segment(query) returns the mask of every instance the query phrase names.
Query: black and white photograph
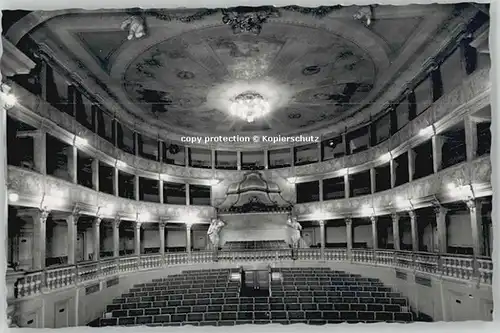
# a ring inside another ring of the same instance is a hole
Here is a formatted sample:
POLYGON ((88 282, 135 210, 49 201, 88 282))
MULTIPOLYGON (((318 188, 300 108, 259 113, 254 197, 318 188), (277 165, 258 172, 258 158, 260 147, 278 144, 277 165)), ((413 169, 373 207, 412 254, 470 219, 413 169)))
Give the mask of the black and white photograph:
POLYGON ((350 324, 387 324, 404 329, 414 323, 493 321, 494 259, 492 165, 492 125, 490 35, 490 5, 485 3, 383 4, 306 6, 286 5, 178 8, 147 7, 79 9, 77 3, 66 3, 67 9, 31 10, 24 8, 2 10, 0 155, 6 162, 1 166, 8 205, 2 211, 6 257, 6 319, 10 329, 86 327, 97 332, 107 327, 209 327, 228 330, 246 326, 315 329, 350 324))

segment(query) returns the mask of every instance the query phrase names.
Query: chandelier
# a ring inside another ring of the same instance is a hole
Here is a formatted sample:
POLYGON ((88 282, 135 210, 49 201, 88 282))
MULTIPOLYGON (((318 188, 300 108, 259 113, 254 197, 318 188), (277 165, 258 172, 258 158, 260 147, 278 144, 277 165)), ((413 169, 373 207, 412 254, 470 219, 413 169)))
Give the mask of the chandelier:
POLYGON ((261 117, 265 116, 270 110, 270 105, 264 98, 261 94, 251 91, 247 91, 236 96, 232 101, 230 108, 230 113, 233 115, 243 119, 250 123, 254 122, 255 119, 261 117))

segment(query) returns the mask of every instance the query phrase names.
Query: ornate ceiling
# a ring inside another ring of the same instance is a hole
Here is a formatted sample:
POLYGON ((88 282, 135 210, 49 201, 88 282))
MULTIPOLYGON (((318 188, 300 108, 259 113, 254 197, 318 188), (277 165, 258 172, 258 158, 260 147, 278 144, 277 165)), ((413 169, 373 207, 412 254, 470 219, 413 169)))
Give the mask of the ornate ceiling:
POLYGON ((370 23, 353 18, 359 7, 324 7, 314 10, 298 7, 227 10, 147 10, 139 12, 113 11, 59 13, 32 31, 31 36, 68 69, 91 91, 110 102, 119 118, 135 123, 135 127, 153 129, 166 135, 198 134, 202 135, 304 133, 337 125, 392 89, 401 89, 396 79, 419 68, 426 55, 424 51, 453 12, 453 6, 427 5, 423 6, 377 6, 372 9, 373 17, 370 23), (249 90, 258 92, 271 104, 271 112, 267 117, 248 123, 229 114, 229 103, 234 96, 249 90), (139 17, 145 28, 143 37, 128 39, 130 25, 122 31, 121 24, 129 17, 139 17))

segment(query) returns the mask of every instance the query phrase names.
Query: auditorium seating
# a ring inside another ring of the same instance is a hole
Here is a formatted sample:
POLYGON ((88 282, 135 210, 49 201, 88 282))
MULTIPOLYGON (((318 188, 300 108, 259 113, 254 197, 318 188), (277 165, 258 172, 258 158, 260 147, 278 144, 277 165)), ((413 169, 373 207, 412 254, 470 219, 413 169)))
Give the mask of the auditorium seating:
POLYGON ((265 250, 272 249, 290 249, 289 245, 283 240, 270 240, 266 241, 236 241, 226 242, 221 250, 250 250, 267 249, 265 250))
POLYGON ((104 315, 99 321, 100 326, 132 326, 137 325, 166 326, 197 325, 229 326, 241 324, 259 324, 272 323, 291 324, 296 323, 319 324, 348 322, 352 323, 365 322, 410 322, 414 319, 408 309, 407 299, 385 286, 379 280, 337 271, 333 271, 327 268, 284 268, 272 270, 271 297, 240 297, 240 280, 231 278, 231 273, 239 274, 239 269, 225 269, 188 271, 144 284, 135 285, 129 292, 116 299, 108 306, 104 315))

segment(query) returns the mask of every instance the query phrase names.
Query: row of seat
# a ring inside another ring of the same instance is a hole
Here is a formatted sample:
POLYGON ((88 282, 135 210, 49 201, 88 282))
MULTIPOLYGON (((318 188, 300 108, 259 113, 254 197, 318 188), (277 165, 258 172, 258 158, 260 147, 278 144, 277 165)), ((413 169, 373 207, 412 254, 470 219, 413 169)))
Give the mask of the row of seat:
POLYGON ((197 306, 220 305, 233 305, 256 304, 265 304, 271 306, 274 304, 282 304, 288 306, 291 304, 315 304, 319 306, 319 304, 332 304, 339 307, 339 310, 343 305, 341 304, 357 304, 370 305, 374 304, 383 305, 389 305, 408 306, 407 298, 349 298, 325 297, 321 299, 305 298, 283 299, 283 302, 276 303, 258 302, 244 301, 237 299, 227 299, 223 298, 213 299, 197 299, 165 301, 148 302, 126 303, 114 303, 107 306, 107 311, 126 309, 134 309, 139 308, 144 309, 151 308, 178 307, 182 306, 186 307, 197 306))
POLYGON ((107 309, 108 313, 111 313, 111 317, 124 317, 150 315, 167 314, 201 313, 210 312, 255 312, 284 311, 357 311, 380 312, 405 312, 406 308, 396 304, 347 304, 337 303, 339 304, 325 303, 281 304, 278 303, 274 304, 237 304, 215 305, 175 306, 156 308, 145 308, 123 309, 118 308, 114 309, 112 305, 108 305, 107 309))
POLYGON ((328 296, 333 297, 375 297, 379 298, 392 297, 402 297, 400 292, 383 292, 361 291, 280 291, 272 290, 272 297, 324 297, 328 296))
POLYGON ((363 286, 381 287, 385 284, 378 282, 371 282, 349 281, 334 281, 336 282, 328 281, 318 281, 302 282, 284 281, 280 283, 277 282, 271 283, 271 287, 277 286, 275 287, 284 286, 282 287, 299 285, 316 286, 363 286))
POLYGON ((167 286, 172 285, 199 285, 222 284, 231 283, 235 284, 238 281, 230 281, 228 277, 216 280, 202 279, 196 281, 194 280, 172 281, 164 280, 166 281, 143 284, 137 284, 132 287, 136 288, 154 288, 167 286))
POLYGON ((395 313, 391 312, 335 311, 273 311, 269 312, 233 312, 211 313, 165 314, 146 316, 120 317, 118 318, 102 318, 100 321, 101 326, 126 325, 143 325, 153 323, 183 322, 222 321, 253 320, 341 320, 345 321, 354 320, 364 321, 403 322, 408 322, 412 321, 412 314, 408 312, 395 313))
POLYGON ((298 277, 292 276, 287 276, 281 275, 282 280, 291 281, 301 282, 304 281, 333 281, 337 280, 342 281, 363 281, 380 282, 380 280, 378 279, 368 278, 356 277, 348 276, 344 277, 340 276, 326 276, 322 277, 310 276, 302 276, 298 277))
POLYGON ((169 281, 173 281, 177 282, 182 281, 194 281, 213 280, 226 279, 231 275, 224 273, 226 274, 216 274, 204 276, 193 275, 191 276, 171 276, 167 278, 153 280, 151 283, 160 283, 169 281))
POLYGON ((134 297, 157 296, 165 296, 173 294, 179 294, 184 292, 192 294, 193 293, 200 293, 235 292, 239 292, 240 287, 217 287, 215 288, 206 288, 202 289, 198 288, 180 289, 170 290, 157 291, 141 292, 131 292, 122 294, 122 297, 126 298, 127 297, 134 297))
POLYGON ((390 292, 391 288, 387 287, 367 286, 341 286, 329 285, 325 286, 317 285, 280 285, 282 286, 273 285, 270 290, 283 291, 369 291, 390 292))
POLYGON ((205 289, 226 288, 232 288, 241 286, 237 283, 222 283, 218 284, 185 284, 173 285, 158 287, 135 287, 130 289, 128 293, 134 293, 158 291, 172 291, 190 289, 197 289, 201 290, 205 289))
MULTIPOLYGON (((402 298, 401 293, 397 292, 377 292, 365 291, 361 292, 347 291, 272 291, 272 295, 269 299, 265 298, 258 298, 263 300, 257 302, 286 303, 291 303, 287 300, 298 298, 305 301, 313 297, 315 302, 320 302, 328 297, 337 299, 346 298, 402 298)), ((123 294, 122 297, 114 299, 113 303, 117 304, 126 303, 139 303, 148 302, 171 301, 183 300, 202 299, 219 299, 217 298, 233 299, 238 298, 239 293, 234 291, 232 292, 192 293, 179 293, 157 296, 141 296, 129 297, 130 294, 123 294)))

